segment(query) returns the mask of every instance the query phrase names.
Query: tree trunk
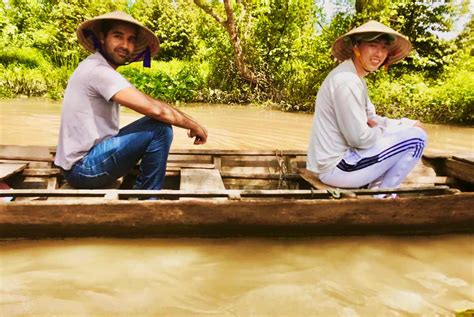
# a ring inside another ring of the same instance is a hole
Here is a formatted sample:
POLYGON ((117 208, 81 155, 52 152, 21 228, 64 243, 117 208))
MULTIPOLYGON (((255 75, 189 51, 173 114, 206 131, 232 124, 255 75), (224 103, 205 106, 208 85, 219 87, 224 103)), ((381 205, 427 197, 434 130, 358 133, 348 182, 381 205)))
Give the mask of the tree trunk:
POLYGON ((355 6, 356 12, 357 14, 362 13, 366 5, 367 0, 356 0, 355 2, 355 6))
POLYGON ((195 4, 199 7, 205 12, 213 17, 226 31, 229 35, 232 46, 234 53, 234 61, 238 72, 243 79, 253 84, 257 84, 257 78, 253 71, 247 67, 244 61, 245 60, 242 47, 234 17, 234 14, 232 6, 229 0, 223 0, 226 14, 226 18, 225 20, 221 17, 210 7, 205 4, 200 0, 193 0, 195 4))

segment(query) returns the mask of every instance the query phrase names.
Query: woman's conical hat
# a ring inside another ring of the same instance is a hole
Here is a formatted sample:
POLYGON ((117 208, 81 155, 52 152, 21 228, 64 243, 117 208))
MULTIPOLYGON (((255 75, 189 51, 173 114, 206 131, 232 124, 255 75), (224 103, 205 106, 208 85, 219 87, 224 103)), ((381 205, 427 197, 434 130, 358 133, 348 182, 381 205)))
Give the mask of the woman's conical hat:
POLYGON ((352 38, 356 37, 365 33, 376 34, 385 34, 394 39, 390 44, 387 60, 385 64, 388 65, 395 63, 408 55, 412 47, 411 42, 403 35, 379 22, 372 20, 350 31, 336 39, 332 47, 332 55, 341 62, 352 57, 352 38))

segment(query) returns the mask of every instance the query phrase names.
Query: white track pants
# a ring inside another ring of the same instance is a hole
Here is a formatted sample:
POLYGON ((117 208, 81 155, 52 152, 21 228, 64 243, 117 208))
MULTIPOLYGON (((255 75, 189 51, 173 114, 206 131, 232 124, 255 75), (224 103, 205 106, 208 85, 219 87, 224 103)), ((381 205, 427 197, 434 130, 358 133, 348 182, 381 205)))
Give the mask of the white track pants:
POLYGON ((392 188, 397 188, 412 169, 413 169, 421 157, 424 149, 427 137, 426 133, 421 129, 417 127, 404 127, 385 131, 382 138, 371 148, 362 150, 358 149, 349 149, 342 160, 333 170, 319 175, 322 182, 335 187, 346 188, 357 188, 369 185, 369 187, 392 188))

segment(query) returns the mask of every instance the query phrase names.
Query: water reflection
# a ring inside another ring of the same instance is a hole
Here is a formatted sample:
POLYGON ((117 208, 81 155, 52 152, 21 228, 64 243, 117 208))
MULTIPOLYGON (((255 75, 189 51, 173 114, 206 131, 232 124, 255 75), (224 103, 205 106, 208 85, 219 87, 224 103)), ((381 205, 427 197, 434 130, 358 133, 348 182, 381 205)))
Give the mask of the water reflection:
MULTIPOLYGON (((0 313, 7 316, 63 316, 80 315, 103 316, 361 316, 450 315, 454 312, 474 308, 474 237, 470 235, 454 236, 408 237, 334 237, 311 239, 188 239, 124 240, 92 239, 32 241, 5 241, 0 243, 0 313)), ((306 149, 312 115, 284 113, 251 107, 238 107, 195 105, 183 109, 210 128, 210 139, 204 148, 238 149, 306 149)), ((1 144, 38 145, 56 145, 60 104, 39 100, 0 101, 1 144)), ((473 128, 428 125, 429 149, 473 152, 473 128)), ((192 144, 182 129, 175 129, 174 148, 192 148, 192 144)), ((132 112, 122 111, 122 121, 125 125, 138 117, 132 112)))
MULTIPOLYGON (((223 149, 297 149, 306 150, 312 121, 312 114, 288 113, 248 106, 204 105, 190 105, 180 108, 210 129, 208 143, 200 148, 223 149)), ((56 145, 60 121, 60 103, 48 101, 41 99, 17 99, 0 101, 1 144, 36 145, 56 145)), ((426 129, 429 136, 428 149, 451 151, 474 151, 474 128, 426 124, 426 129)), ((175 128, 175 138, 172 148, 194 148, 184 129, 175 128)), ((128 109, 122 109, 121 120, 123 126, 137 119, 140 115, 128 109)))
POLYGON ((82 315, 112 315, 225 316, 371 316, 379 314, 393 316, 409 314, 430 316, 437 315, 448 315, 452 312, 474 307, 472 288, 474 281, 472 261, 474 254, 472 240, 462 236, 438 236, 409 238, 393 237, 323 238, 304 240, 268 239, 172 240, 79 240, 21 242, 0 244, 2 287, 2 310, 10 315, 35 313, 40 314, 68 315, 72 312, 82 315))

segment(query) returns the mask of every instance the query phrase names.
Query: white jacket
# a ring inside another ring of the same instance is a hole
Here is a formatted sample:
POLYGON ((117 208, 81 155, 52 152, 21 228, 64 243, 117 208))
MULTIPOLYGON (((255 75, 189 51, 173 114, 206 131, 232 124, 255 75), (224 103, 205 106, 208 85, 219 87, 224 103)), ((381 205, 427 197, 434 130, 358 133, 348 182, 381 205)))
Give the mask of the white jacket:
POLYGON ((323 173, 332 170, 342 159, 348 149, 366 149, 371 147, 382 135, 386 128, 404 125, 413 125, 416 121, 408 119, 395 120, 376 115, 374 106, 369 99, 367 86, 364 80, 358 76, 357 72, 352 60, 348 59, 332 70, 324 80, 317 94, 315 112, 308 150, 307 161, 307 168, 317 173, 323 173), (378 123, 376 127, 370 128, 367 123, 370 118, 378 123))

